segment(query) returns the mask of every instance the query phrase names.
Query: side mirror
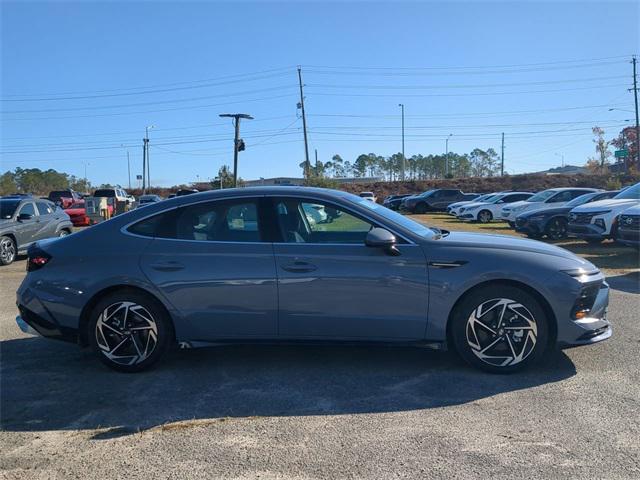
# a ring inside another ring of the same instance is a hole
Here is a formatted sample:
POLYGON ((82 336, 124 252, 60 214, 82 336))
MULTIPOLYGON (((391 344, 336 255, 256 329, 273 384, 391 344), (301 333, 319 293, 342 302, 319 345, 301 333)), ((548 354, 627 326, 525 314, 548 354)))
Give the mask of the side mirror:
POLYGON ((18 221, 24 221, 33 219, 34 216, 32 214, 26 213, 20 213, 18 217, 18 221))
POLYGON ((365 246, 384 249, 387 254, 395 256, 401 255, 396 246, 397 241, 395 236, 387 230, 382 228, 377 227, 371 229, 368 233, 365 239, 365 246))

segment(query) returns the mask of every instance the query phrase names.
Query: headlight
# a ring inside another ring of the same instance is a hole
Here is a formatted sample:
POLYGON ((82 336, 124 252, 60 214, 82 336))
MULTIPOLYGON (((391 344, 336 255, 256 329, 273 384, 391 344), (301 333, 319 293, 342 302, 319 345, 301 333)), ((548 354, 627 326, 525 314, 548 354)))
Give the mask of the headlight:
POLYGON ((477 210, 480 206, 478 205, 479 206, 475 206, 467 207, 466 210, 467 211, 477 210))

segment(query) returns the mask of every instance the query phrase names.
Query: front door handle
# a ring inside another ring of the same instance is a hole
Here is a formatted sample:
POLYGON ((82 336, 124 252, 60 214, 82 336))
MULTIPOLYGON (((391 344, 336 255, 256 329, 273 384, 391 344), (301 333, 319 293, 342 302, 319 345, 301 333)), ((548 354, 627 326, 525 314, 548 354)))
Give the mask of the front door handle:
POLYGON ((184 265, 178 262, 174 261, 166 261, 162 262, 156 262, 150 265, 151 268, 155 270, 165 272, 169 272, 176 271, 184 269, 184 265))
POLYGON ((294 273, 305 273, 314 271, 318 268, 316 266, 308 262, 300 261, 295 261, 291 263, 280 266, 283 270, 294 273))

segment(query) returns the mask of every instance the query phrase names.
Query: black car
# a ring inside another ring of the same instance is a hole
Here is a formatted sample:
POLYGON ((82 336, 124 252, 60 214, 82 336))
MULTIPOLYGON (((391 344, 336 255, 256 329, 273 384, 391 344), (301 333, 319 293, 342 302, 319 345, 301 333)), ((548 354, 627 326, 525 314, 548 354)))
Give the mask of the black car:
POLYGON ((543 208, 524 212, 516 217, 515 228, 517 232, 524 233, 533 238, 539 238, 546 235, 550 239, 556 240, 566 238, 568 234, 567 226, 569 221, 568 217, 571 210, 576 207, 588 203, 613 198, 620 191, 606 191, 587 193, 579 196, 567 203, 559 207, 543 208))
POLYGON ((192 194, 197 193, 199 193, 199 190, 195 189, 181 189, 176 192, 175 196, 183 196, 192 194))
POLYGON ((455 189, 437 189, 427 191, 419 195, 410 196, 403 200, 400 206, 401 210, 413 213, 422 214, 431 211, 440 211, 445 210, 447 206, 453 203, 465 200, 471 200, 478 197, 478 194, 466 194, 459 190, 455 189))
POLYGON ((404 198, 410 196, 410 194, 404 194, 400 195, 391 195, 385 198, 382 205, 392 210, 399 210, 401 204, 404 198))
POLYGON ((38 240, 66 235, 72 233, 72 224, 69 217, 64 211, 48 200, 26 196, 9 196, 0 198, 0 265, 7 265, 13 262, 17 254, 26 252, 27 248, 38 240))

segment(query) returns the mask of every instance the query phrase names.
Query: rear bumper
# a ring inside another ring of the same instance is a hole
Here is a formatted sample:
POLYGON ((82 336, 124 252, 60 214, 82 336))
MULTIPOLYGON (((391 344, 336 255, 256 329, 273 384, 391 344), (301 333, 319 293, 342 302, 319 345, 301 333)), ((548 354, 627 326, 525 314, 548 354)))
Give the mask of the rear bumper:
POLYGON ((18 305, 20 314, 16 318, 16 322, 21 331, 29 334, 42 336, 48 338, 74 343, 78 343, 78 334, 77 330, 61 326, 54 321, 44 317, 22 306, 18 305))

